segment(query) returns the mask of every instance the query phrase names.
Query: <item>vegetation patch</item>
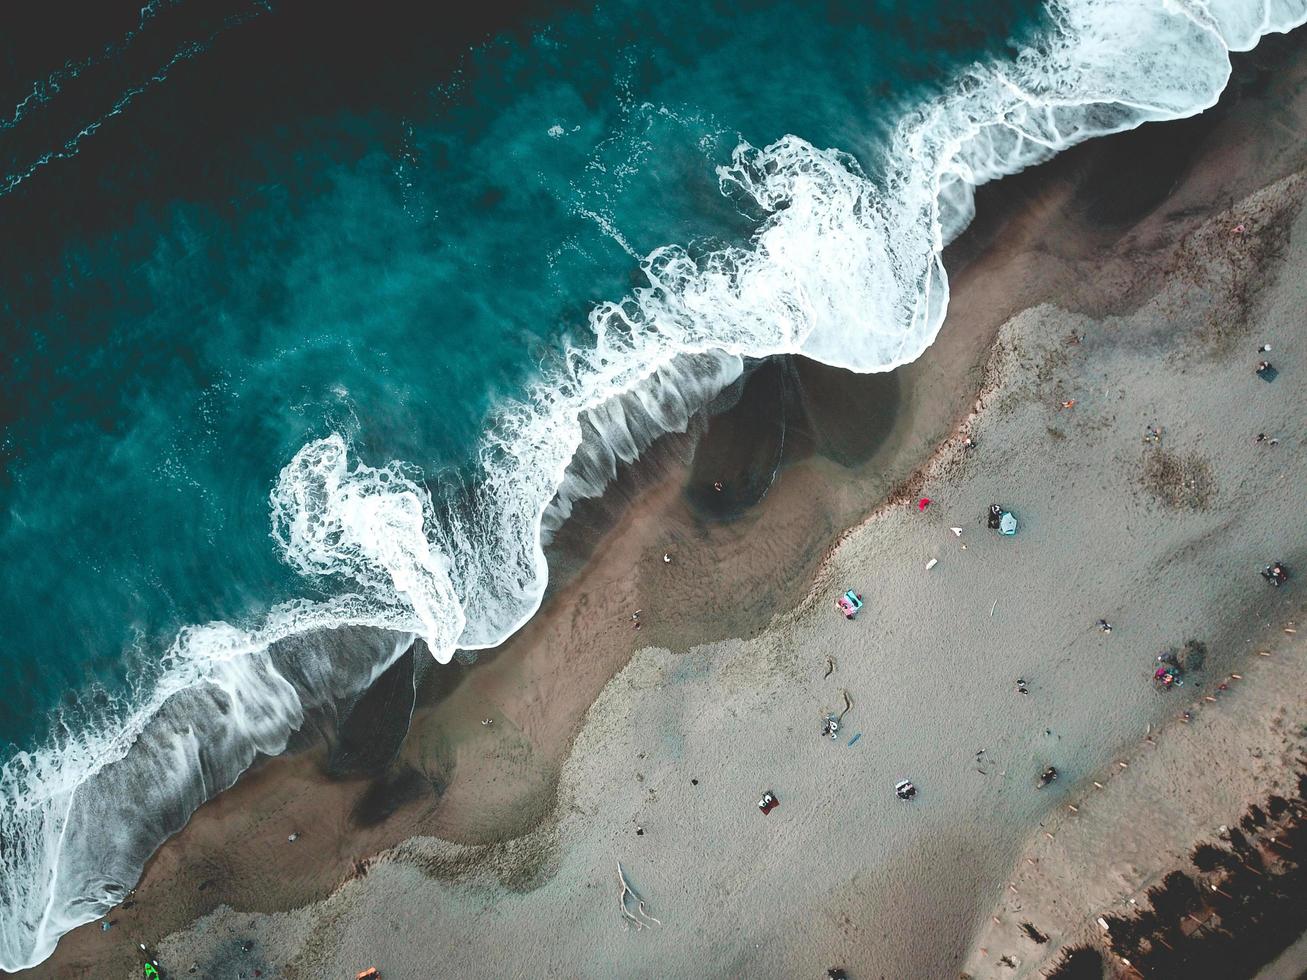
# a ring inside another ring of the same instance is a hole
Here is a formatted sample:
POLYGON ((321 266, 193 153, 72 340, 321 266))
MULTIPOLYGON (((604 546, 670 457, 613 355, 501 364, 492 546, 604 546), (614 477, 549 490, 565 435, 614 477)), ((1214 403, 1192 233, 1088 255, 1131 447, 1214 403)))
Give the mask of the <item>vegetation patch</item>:
POLYGON ((1156 447, 1145 451, 1140 482, 1146 493, 1166 507, 1175 510, 1201 511, 1209 508, 1218 490, 1210 461, 1198 453, 1184 454, 1156 447))

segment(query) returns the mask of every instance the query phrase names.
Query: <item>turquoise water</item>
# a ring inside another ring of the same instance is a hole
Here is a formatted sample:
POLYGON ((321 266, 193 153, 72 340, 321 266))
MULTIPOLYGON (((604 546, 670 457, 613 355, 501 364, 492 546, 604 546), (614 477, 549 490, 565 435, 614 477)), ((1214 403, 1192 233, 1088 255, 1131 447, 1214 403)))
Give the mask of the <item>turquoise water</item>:
POLYGON ((749 358, 794 351, 856 370, 885 370, 918 356, 940 327, 948 292, 939 249, 970 217, 970 189, 1096 134, 1201 110, 1224 86, 1230 48, 1303 18, 1302 3, 1193 5, 1182 13, 1147 2, 1070 2, 1051 11, 1029 0, 838 3, 609 3, 550 12, 487 10, 481 23, 427 22, 385 5, 361 24, 354 9, 276 2, 221 9, 161 0, 144 8, 106 6, 96 21, 7 43, 0 115, 0 288, 7 360, 0 438, 1 686, 21 693, 2 714, 0 969, 40 961, 65 930, 100 913, 134 883, 146 856, 210 794, 230 784, 258 752, 279 752, 309 707, 358 691, 417 635, 441 658, 499 642, 535 612, 547 575, 539 542, 575 498, 601 489, 566 468, 579 447, 596 459, 627 458, 706 402, 749 358))
MULTIPOLYGON (((132 209, 93 237, 65 236, 46 260, 8 267, 6 293, 14 355, 0 543, 8 558, 0 604, 7 639, 0 684, 29 692, 16 709, 0 715, 0 739, 26 747, 44 735, 49 712, 98 685, 115 694, 149 676, 180 626, 214 620, 248 623, 282 600, 329 591, 332 583, 306 581, 286 566, 269 540, 268 494, 281 467, 308 441, 340 430, 367 463, 406 459, 434 479, 449 468, 468 470, 495 402, 523 395, 541 360, 584 338, 587 311, 630 290, 640 257, 667 242, 743 241, 760 217, 719 193, 715 168, 743 138, 762 145, 787 132, 853 151, 873 167, 896 104, 943 80, 949 63, 981 56, 1027 26, 1033 4, 986 4, 981 14, 941 6, 748 4, 657 7, 611 4, 532 25, 468 51, 453 67, 434 60, 405 67, 419 91, 371 111, 351 109, 246 132, 236 120, 210 150, 243 174, 219 201, 202 186, 165 198, 137 186, 132 209)), ((76 156, 39 170, 10 194, 53 194, 59 183, 97 179, 76 156)), ((111 163, 124 167, 151 150, 151 92, 111 124, 133 128, 140 141, 111 163)), ((239 62, 241 38, 222 38, 185 69, 217 74, 239 62)), ((176 101, 222 99, 180 72, 159 86, 187 87, 176 101)), ((263 30, 257 17, 232 33, 263 30)))

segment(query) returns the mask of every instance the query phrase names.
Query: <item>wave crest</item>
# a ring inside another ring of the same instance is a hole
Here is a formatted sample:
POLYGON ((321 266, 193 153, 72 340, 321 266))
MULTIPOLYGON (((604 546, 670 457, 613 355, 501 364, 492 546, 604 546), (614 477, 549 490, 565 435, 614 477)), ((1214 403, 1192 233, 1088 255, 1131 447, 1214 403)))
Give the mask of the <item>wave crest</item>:
POLYGON ((182 631, 167 658, 163 678, 135 710, 98 730, 71 732, 43 751, 17 754, 0 772, 0 970, 20 970, 47 958, 61 934, 106 912, 138 878, 147 856, 207 798, 230 784, 258 753, 279 753, 308 710, 367 686, 418 634, 442 662, 456 651, 497 645, 536 612, 548 577, 542 542, 580 496, 591 493, 663 429, 678 427, 738 373, 743 358, 795 353, 860 372, 885 371, 917 358, 936 337, 949 302, 942 248, 972 220, 976 186, 1030 166, 1091 137, 1200 112, 1214 103, 1230 77, 1229 54, 1307 20, 1307 0, 1063 0, 1050 5, 1050 31, 1010 62, 974 66, 945 94, 902 118, 885 153, 884 177, 872 180, 851 156, 788 136, 762 149, 743 144, 717 175, 724 192, 746 194, 767 216, 747 248, 726 248, 698 256, 673 245, 656 250, 641 264, 649 284, 590 313, 593 346, 568 349, 523 400, 498 413, 481 447, 478 483, 448 490, 438 511, 417 472, 397 463, 376 469, 352 462, 339 434, 308 444, 287 466, 272 497, 273 535, 288 563, 306 575, 348 584, 348 594, 278 606, 255 631, 217 623, 182 631))

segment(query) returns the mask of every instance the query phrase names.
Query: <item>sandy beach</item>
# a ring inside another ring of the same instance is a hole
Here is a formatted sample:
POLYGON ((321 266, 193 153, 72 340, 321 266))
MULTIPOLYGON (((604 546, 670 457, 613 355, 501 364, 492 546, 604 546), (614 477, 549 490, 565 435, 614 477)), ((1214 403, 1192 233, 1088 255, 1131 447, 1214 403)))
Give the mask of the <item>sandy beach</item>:
POLYGON ((1306 491, 1307 348, 1299 340, 1307 245, 1304 62, 1291 39, 1246 57, 1222 105, 1205 116, 1092 143, 984 194, 977 224, 952 250, 953 306, 939 342, 921 359, 887 378, 851 380, 798 363, 754 377, 736 409, 662 442, 601 500, 582 506, 553 547, 559 574, 542 613, 500 650, 445 668, 398 674, 387 695, 413 714, 408 736, 366 771, 323 777, 331 752, 322 744, 262 764, 205 807, 155 855, 129 905, 69 935, 32 977, 138 976, 142 942, 173 976, 342 978, 374 964, 384 976, 812 976, 839 966, 855 977, 1041 976, 1067 944, 1099 941, 1096 916, 1123 908, 1254 802, 1295 787, 1307 696, 1295 623, 1307 622, 1306 491), (732 453, 779 390, 802 410, 791 445, 732 453), (1152 682, 1158 654, 1201 641, 1207 658, 1169 692, 1152 682), (892 417, 855 439, 843 431, 857 405, 893 405, 892 417), (984 522, 994 502, 1016 514, 1018 534, 1000 538, 984 522), (832 608, 845 588, 861 592, 867 604, 851 623, 832 608), (1302 573, 1274 590, 1257 573, 1275 559, 1302 573), (714 514, 713 480, 748 498, 714 514), (1264 356, 1280 371, 1270 384, 1253 372, 1264 356), (911 803, 894 797, 901 778, 920 790, 911 803), (770 789, 780 805, 764 817, 755 804, 770 789), (1060 778, 1041 790, 1036 776, 1052 764, 1060 778), (776 480, 749 477, 774 456, 776 480), (621 906, 619 870, 638 897, 621 906), (1027 921, 1050 939, 1040 945, 1020 932, 1027 921), (836 739, 820 733, 829 715, 841 718, 836 739))

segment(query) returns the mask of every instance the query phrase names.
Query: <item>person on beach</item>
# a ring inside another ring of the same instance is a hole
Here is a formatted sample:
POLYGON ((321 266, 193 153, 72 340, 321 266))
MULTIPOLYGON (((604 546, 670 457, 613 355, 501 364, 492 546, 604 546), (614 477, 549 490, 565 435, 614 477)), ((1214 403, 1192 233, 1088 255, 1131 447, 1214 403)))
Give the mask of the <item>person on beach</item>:
POLYGON ((1106 620, 1101 618, 1097 621, 1096 626, 1101 632, 1105 634, 1111 634, 1113 626, 1106 620))
POLYGON ((1254 371, 1259 377, 1266 381, 1272 381, 1278 376, 1278 372, 1268 360, 1261 360, 1254 371))
POLYGON ((1290 577, 1286 567, 1282 563, 1278 561, 1268 566, 1260 573, 1273 586, 1278 587, 1286 583, 1290 577))
POLYGON ((1002 509, 1000 505, 996 504, 991 504, 989 511, 987 522, 988 528, 992 530, 998 530, 1001 524, 1002 514, 1002 509))
POLYGON ((1016 682, 1016 692, 1023 695, 1028 695, 1029 692, 1026 681, 1022 678, 1018 678, 1016 682))

